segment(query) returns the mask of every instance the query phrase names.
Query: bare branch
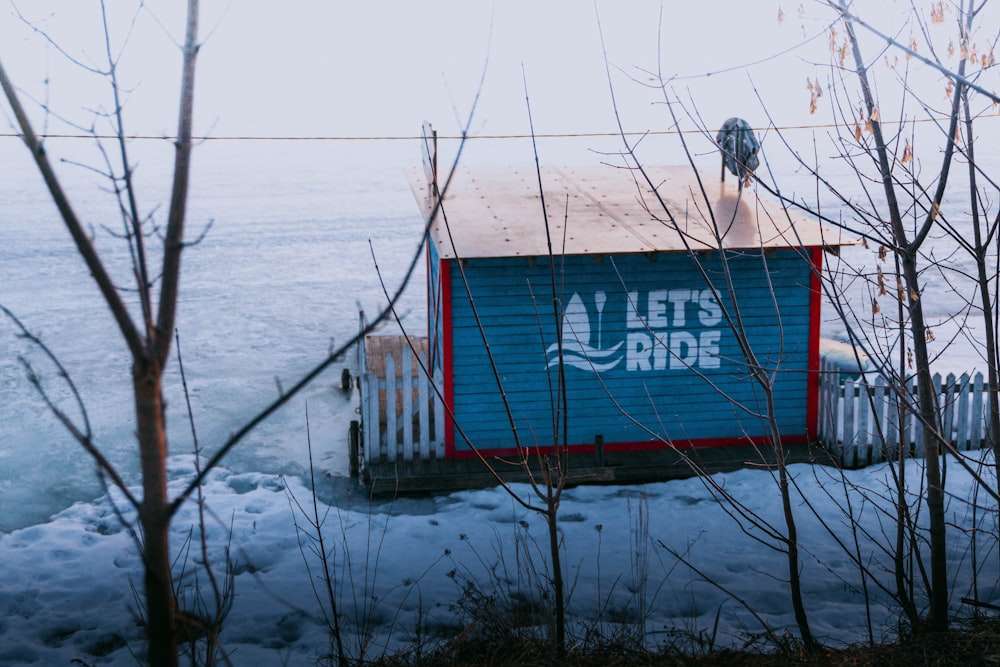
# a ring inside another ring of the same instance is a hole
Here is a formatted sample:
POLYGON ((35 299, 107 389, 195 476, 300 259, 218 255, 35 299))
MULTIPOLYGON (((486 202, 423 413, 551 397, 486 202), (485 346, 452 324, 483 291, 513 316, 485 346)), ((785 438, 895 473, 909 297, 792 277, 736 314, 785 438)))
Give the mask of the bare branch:
POLYGON ((56 206, 80 253, 111 311, 134 359, 142 357, 146 351, 143 340, 102 261, 95 250, 50 163, 46 152, 34 130, 21 104, 15 88, 0 62, 0 86, 14 114, 21 131, 21 137, 36 163, 56 206))
POLYGON ((15 325, 21 331, 20 335, 37 347, 56 368, 58 376, 66 383, 76 403, 83 422, 82 429, 63 410, 58 407, 42 386, 41 379, 27 360, 23 358, 19 359, 25 369, 30 383, 36 390, 50 411, 94 460, 102 474, 107 476, 136 509, 139 504, 115 469, 94 443, 88 414, 78 389, 66 369, 52 351, 38 336, 34 334, 5 306, 0 305, 0 309, 15 325))
MULTIPOLYGON (((124 185, 124 193, 127 200, 127 211, 124 206, 122 212, 127 224, 131 225, 130 251, 134 253, 132 260, 143 317, 144 330, 148 340, 152 340, 152 311, 149 280, 144 238, 133 178, 133 169, 128 154, 123 113, 123 105, 117 71, 117 57, 111 53, 111 38, 108 23, 106 1, 101 0, 101 13, 107 59, 109 68, 107 76, 112 89, 114 106, 113 114, 124 185)), ((133 29, 137 16, 133 16, 133 29)), ((118 188, 116 181, 116 193, 118 188)))
POLYGON ((922 55, 875 28, 848 10, 842 2, 836 2, 828 0, 827 4, 833 9, 841 14, 844 18, 864 28, 881 39, 885 40, 888 45, 901 50, 908 56, 920 61, 959 83, 985 96, 995 103, 1000 105, 1000 95, 985 89, 963 75, 950 70, 936 62, 922 55))
POLYGON ((63 48, 61 44, 45 31, 41 29, 34 23, 24 16, 15 2, 10 2, 11 6, 20 21, 44 39, 49 45, 55 49, 71 63, 90 73, 104 76, 108 73, 93 65, 89 65, 77 58, 73 56, 63 48))
POLYGON ((193 103, 196 61, 200 45, 197 41, 198 13, 198 0, 189 0, 185 42, 183 48, 183 62, 177 137, 175 143, 175 163, 164 250, 159 308, 156 323, 156 340, 152 352, 161 368, 165 364, 170 348, 170 332, 174 329, 183 245, 192 143, 193 103))

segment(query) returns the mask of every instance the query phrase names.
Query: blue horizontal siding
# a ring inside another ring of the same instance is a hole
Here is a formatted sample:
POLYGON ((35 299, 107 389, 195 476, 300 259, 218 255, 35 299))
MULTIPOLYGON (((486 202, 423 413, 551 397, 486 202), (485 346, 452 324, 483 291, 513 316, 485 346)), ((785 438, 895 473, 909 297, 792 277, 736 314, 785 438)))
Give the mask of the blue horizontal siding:
MULTIPOLYGON (((662 254, 653 261, 642 255, 608 256, 602 262, 583 255, 556 259, 558 296, 576 334, 564 332, 570 443, 591 443, 599 433, 607 443, 644 441, 656 438, 678 441, 766 436, 766 423, 733 404, 764 414, 764 393, 747 374, 736 338, 707 294, 707 285, 690 256, 662 254), (692 370, 673 360, 664 344, 687 356, 696 367, 692 370), (606 366, 596 373, 588 360, 606 366), (709 352, 697 354, 703 343, 709 352)), ((554 347, 557 337, 548 259, 469 259, 463 268, 524 444, 552 445, 552 401, 548 384, 557 382, 554 347)), ((730 259, 735 295, 727 294, 720 258, 712 254, 701 259, 727 310, 737 303, 751 346, 762 365, 779 373, 775 387, 778 424, 787 435, 805 434, 811 276, 809 263, 793 250, 770 252, 763 260, 758 253, 732 253, 730 259)), ((488 450, 513 446, 509 424, 458 266, 450 272, 452 321, 451 340, 454 410, 461 428, 477 447, 488 450)), ((468 447, 456 436, 457 451, 468 447)))

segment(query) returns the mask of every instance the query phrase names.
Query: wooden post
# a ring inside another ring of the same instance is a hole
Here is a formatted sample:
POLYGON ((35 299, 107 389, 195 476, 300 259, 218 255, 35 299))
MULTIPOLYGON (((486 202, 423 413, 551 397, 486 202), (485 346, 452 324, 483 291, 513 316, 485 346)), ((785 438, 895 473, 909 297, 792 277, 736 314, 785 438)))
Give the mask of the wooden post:
POLYGON ((985 431, 985 420, 983 395, 984 389, 984 379, 982 373, 980 372, 976 374, 973 384, 973 405, 970 438, 975 445, 976 449, 982 448, 988 442, 985 431))
POLYGON ((963 452, 972 449, 972 444, 969 437, 971 418, 969 412, 969 396, 971 388, 969 373, 963 373, 959 379, 959 395, 957 403, 957 424, 956 447, 963 452))
POLYGON ((898 459, 901 454, 905 457, 905 453, 901 445, 901 424, 899 412, 900 402, 900 397, 899 392, 889 387, 887 396, 886 443, 886 448, 892 448, 894 458, 898 459))
POLYGON ((397 423, 396 400, 397 394, 396 371, 396 362, 392 355, 387 355, 385 361, 385 378, 386 450, 386 454, 388 462, 394 462, 397 455, 397 423))
POLYGON ((956 377, 952 372, 946 376, 943 397, 941 403, 941 410, 943 411, 942 424, 942 436, 946 442, 953 442, 957 440, 953 435, 955 424, 955 413, 957 406, 956 395, 956 377))
POLYGON ((445 445, 446 441, 445 426, 445 409, 442 401, 440 397, 443 393, 443 382, 440 370, 436 369, 432 381, 437 388, 434 392, 435 447, 435 452, 436 458, 441 459, 445 458, 445 445))
POLYGON ((841 456, 841 462, 849 467, 857 467, 858 462, 857 449, 857 432, 854 425, 855 399, 855 388, 853 380, 849 379, 845 381, 843 393, 844 399, 843 440, 843 448, 841 456))
POLYGON ((431 407, 433 396, 429 395, 428 378, 424 369, 428 369, 426 353, 421 352, 420 357, 421 361, 417 385, 418 389, 419 449, 419 460, 430 460, 430 425, 431 407))
POLYGON ((402 435, 403 457, 405 461, 412 461, 414 448, 413 427, 414 402, 413 398, 412 375, 413 368, 412 351, 409 345, 404 341, 402 348, 402 360, 400 365, 402 402, 402 435))
POLYGON ((429 191, 429 199, 431 207, 434 206, 438 192, 437 136, 437 132, 428 121, 424 121, 422 125, 422 134, 423 144, 422 159, 429 191))
POLYGON ((363 416, 364 424, 364 448, 368 462, 378 462, 381 456, 380 411, 379 403, 380 385, 379 379, 375 373, 365 373, 364 391, 366 395, 366 412, 363 416))
POLYGON ((826 382, 826 357, 820 357, 819 362, 819 391, 816 396, 816 436, 822 444, 827 444, 826 430, 827 408, 826 403, 827 399, 826 382))
POLYGON ((861 376, 856 385, 858 396, 857 421, 858 421, 856 440, 856 447, 860 448, 864 447, 864 466, 872 464, 871 449, 871 439, 869 435, 869 415, 871 412, 871 406, 869 389, 868 384, 864 376, 861 376))
POLYGON ((357 477, 359 473, 360 463, 360 426, 357 420, 350 421, 349 436, 349 472, 351 477, 357 477))

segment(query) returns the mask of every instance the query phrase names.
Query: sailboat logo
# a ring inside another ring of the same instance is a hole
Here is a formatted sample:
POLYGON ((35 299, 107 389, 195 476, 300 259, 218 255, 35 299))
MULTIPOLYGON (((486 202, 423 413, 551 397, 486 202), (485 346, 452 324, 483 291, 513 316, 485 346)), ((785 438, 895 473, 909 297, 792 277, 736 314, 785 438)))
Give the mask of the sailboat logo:
MULTIPOLYGON (((594 296, 597 318, 596 332, 592 330, 590 313, 579 294, 574 292, 563 313, 561 338, 562 362, 567 366, 599 373, 614 368, 622 361, 625 352, 618 352, 623 345, 622 341, 607 349, 603 349, 602 331, 603 321, 603 311, 607 295, 602 291, 597 291, 594 296)), ((548 369, 559 364, 559 344, 553 343, 546 351, 548 369)))

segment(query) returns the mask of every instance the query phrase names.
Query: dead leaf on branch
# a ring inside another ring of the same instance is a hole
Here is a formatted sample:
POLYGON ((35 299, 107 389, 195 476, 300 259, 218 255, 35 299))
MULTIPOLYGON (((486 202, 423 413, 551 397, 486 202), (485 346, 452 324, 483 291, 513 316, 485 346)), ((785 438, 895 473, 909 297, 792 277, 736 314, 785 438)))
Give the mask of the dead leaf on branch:
POLYGON ((905 141, 903 154, 900 160, 900 164, 906 164, 912 161, 913 158, 911 145, 908 140, 905 141))
POLYGON ((944 16, 945 10, 943 2, 939 2, 931 8, 931 19, 934 24, 942 24, 944 21, 944 16))
POLYGON ((814 114, 818 107, 818 100, 823 94, 823 90, 819 82, 814 83, 807 77, 807 89, 810 93, 810 100, 809 113, 814 114))

